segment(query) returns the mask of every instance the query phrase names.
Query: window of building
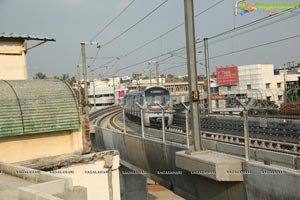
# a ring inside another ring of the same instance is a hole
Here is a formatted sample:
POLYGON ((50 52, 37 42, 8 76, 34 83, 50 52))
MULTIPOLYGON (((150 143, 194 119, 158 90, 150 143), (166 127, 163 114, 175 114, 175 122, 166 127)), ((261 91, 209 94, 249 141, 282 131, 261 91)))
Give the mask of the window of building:
POLYGON ((269 89, 270 87, 270 83, 266 83, 266 89, 269 89))
POLYGON ((227 86, 227 91, 231 91, 231 86, 227 86))
POLYGON ((277 88, 281 88, 281 83, 277 83, 277 88))
POLYGON ((267 96, 267 101, 270 102, 271 100, 271 96, 267 96))
POLYGON ((252 88, 251 89, 251 84, 247 84, 247 90, 251 90, 252 88))
POLYGON ((282 101, 283 97, 282 99, 283 96, 282 95, 278 95, 278 101, 282 101))
POLYGON ((219 108, 219 100, 217 100, 219 99, 215 100, 216 105, 215 103, 216 108, 219 108))

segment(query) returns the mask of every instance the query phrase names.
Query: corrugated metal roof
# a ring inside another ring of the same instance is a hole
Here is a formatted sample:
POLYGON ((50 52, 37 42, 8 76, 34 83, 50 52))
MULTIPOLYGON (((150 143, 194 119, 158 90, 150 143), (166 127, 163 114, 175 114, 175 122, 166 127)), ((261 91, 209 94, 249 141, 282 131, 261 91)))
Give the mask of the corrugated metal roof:
POLYGON ((25 34, 20 34, 8 33, 2 32, 4 33, 0 33, 0 38, 17 38, 29 40, 36 40, 51 41, 57 41, 53 38, 50 38, 46 37, 33 35, 25 34))
POLYGON ((19 80, 11 81, 0 80, 0 137, 7 136, 32 134, 77 129, 79 128, 79 114, 77 102, 73 91, 65 82, 55 79, 49 79, 45 80, 33 80, 23 81, 19 80))

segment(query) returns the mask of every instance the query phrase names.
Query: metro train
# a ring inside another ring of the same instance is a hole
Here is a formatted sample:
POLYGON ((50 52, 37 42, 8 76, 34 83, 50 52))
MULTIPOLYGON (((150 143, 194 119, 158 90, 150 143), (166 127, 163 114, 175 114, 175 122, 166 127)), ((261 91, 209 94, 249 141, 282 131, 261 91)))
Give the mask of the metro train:
POLYGON ((144 125, 148 127, 154 125, 162 124, 162 108, 157 104, 163 105, 165 120, 165 125, 171 125, 173 121, 173 113, 174 111, 172 105, 172 97, 170 92, 166 88, 159 86, 155 86, 147 88, 143 91, 139 91, 131 92, 126 94, 124 103, 125 107, 125 113, 127 118, 134 121, 140 122, 140 114, 141 116, 140 108, 135 104, 137 103, 142 106, 145 105, 143 111, 143 117, 144 125))

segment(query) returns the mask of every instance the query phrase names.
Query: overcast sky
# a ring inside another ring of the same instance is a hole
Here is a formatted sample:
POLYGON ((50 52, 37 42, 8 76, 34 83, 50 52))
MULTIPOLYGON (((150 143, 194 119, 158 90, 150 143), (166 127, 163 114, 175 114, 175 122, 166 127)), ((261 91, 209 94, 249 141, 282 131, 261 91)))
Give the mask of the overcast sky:
MULTIPOLYGON (((42 72, 50 76, 65 74, 76 75, 76 65, 81 63, 80 42, 90 41, 104 26, 133 0, 53 0, 49 1, 27 0, 0 0, 0 16, 1 32, 21 34, 29 34, 43 36, 56 39, 56 42, 48 42, 29 51, 27 57, 28 72, 30 79, 36 72, 42 72)), ((143 48, 128 55, 127 54, 138 47, 150 41, 173 28, 184 21, 184 0, 170 0, 143 21, 117 39, 101 48, 97 60, 87 59, 87 63, 91 69, 95 69, 96 76, 105 78, 115 75, 123 76, 130 75, 134 72, 140 72, 145 73, 149 68, 148 63, 143 61, 185 46, 185 34, 184 25, 158 39, 143 48), (142 63, 135 66, 131 66, 138 62, 142 63)), ((209 51, 210 57, 228 53, 228 55, 209 60, 212 73, 217 66, 236 65, 244 65, 260 63, 273 63, 277 68, 290 61, 300 62, 300 36, 295 38, 237 53, 229 54, 243 49, 298 35, 300 34, 300 15, 288 13, 240 31, 209 40, 209 51)), ((233 0, 224 0, 211 9, 195 18, 195 30, 197 38, 210 37, 258 19, 268 16, 268 12, 264 10, 257 10, 243 16, 234 16, 233 0)), ((130 27, 163 2, 165 0, 136 0, 118 19, 93 40, 103 45, 130 27)), ((187 74, 187 68, 185 64, 185 51, 181 50, 153 60, 160 61, 160 69, 161 73, 181 75, 187 74)), ((221 0, 194 0, 195 14, 199 13, 220 1, 221 0)), ((294 0, 247 0, 248 5, 256 3, 300 3, 294 0)), ((87 57, 94 57, 97 51, 96 46, 87 46, 87 57)), ((203 66, 198 64, 198 74, 204 74, 203 66)), ((203 59, 203 53, 198 53, 198 60, 203 59)), ((204 51, 199 42, 197 51, 204 51)))

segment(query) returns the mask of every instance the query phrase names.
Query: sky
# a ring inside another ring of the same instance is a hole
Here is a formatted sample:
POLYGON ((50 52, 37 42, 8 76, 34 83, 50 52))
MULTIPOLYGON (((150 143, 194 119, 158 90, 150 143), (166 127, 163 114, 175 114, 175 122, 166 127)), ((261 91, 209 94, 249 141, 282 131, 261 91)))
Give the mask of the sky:
MULTIPOLYGON (((30 79, 37 73, 41 72, 49 76, 65 74, 76 75, 77 71, 77 65, 82 65, 80 42, 88 42, 92 40, 99 43, 101 48, 97 49, 95 45, 86 45, 86 52, 89 78, 94 73, 96 78, 108 78, 112 76, 131 76, 133 72, 148 74, 150 69, 154 72, 155 67, 154 62, 159 62, 159 69, 160 73, 168 74, 183 75, 187 74, 185 43, 185 29, 184 24, 167 34, 163 34, 184 22, 184 0, 135 0, 122 15, 99 34, 97 34, 133 0, 55 0, 49 1, 27 0, 0 0, 0 32, 20 34, 29 34, 54 38, 56 42, 48 42, 27 52, 27 66, 30 79), (161 4, 163 5, 139 23, 136 23, 153 10, 161 4), (134 27, 110 43, 108 42, 132 26, 134 27), (154 41, 133 52, 132 51, 152 40, 154 41), (174 52, 172 51, 183 47, 183 49, 174 52), (93 59, 96 55, 98 59, 93 59)), ((244 15, 234 15, 234 5, 233 0, 194 0, 194 11, 195 15, 207 9, 207 11, 195 17, 195 36, 200 42, 204 37, 212 39, 208 39, 211 72, 215 71, 216 67, 221 67, 233 65, 242 65, 272 63, 277 69, 287 62, 294 61, 300 63, 299 53, 300 49, 300 8, 298 13, 286 13, 273 18, 268 18, 265 22, 215 38, 211 37, 259 19, 269 16, 268 11, 260 9, 244 15), (284 40, 280 42, 272 43, 272 41, 284 40)), ((300 4, 300 0, 246 0, 247 4, 252 6, 256 3, 269 4, 295 3, 300 4)), ((198 74, 204 74, 203 59, 203 42, 196 43, 198 64, 197 66, 198 74)), ((29 46, 35 43, 29 42, 29 46)))

